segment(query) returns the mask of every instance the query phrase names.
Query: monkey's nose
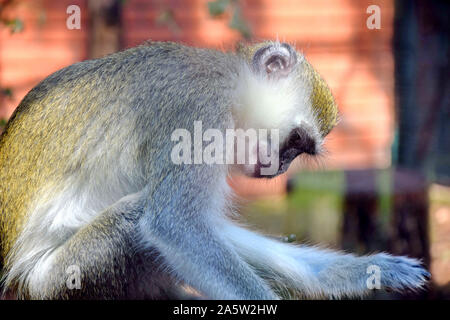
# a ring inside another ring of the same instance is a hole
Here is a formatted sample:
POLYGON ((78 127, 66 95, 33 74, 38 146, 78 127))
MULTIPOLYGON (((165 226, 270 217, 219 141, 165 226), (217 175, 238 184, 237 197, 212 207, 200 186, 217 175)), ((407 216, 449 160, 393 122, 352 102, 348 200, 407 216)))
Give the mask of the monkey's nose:
POLYGON ((287 149, 293 149, 297 153, 296 156, 302 153, 306 153, 311 155, 315 155, 317 153, 315 140, 312 137, 307 127, 300 127, 292 130, 289 135, 285 147, 287 149))
POLYGON ((317 153, 316 141, 314 139, 310 130, 307 126, 301 126, 303 127, 296 128, 291 131, 287 139, 280 149, 279 173, 283 173, 288 169, 291 162, 299 155, 303 153, 314 155, 317 153))

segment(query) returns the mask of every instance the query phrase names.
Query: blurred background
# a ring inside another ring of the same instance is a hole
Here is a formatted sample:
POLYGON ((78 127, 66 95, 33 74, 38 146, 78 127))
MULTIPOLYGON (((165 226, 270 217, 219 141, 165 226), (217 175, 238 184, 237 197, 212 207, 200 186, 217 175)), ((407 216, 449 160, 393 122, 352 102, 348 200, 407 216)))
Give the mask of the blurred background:
POLYGON ((318 159, 299 159, 286 174, 272 180, 256 180, 240 177, 230 177, 230 184, 236 191, 238 208, 252 226, 288 241, 296 240, 361 253, 384 251, 421 258, 433 274, 432 283, 427 291, 403 295, 378 293, 370 298, 405 299, 450 299, 450 136, 448 128, 450 122, 449 1, 283 0, 35 0, 0 0, 0 127, 4 125, 24 95, 41 80, 56 70, 79 61, 97 57, 140 44, 146 40, 176 41, 190 45, 232 50, 238 41, 256 41, 264 39, 277 39, 294 44, 323 76, 331 88, 339 105, 341 120, 326 141, 327 153, 318 159), (80 26, 76 21, 79 12, 80 26))

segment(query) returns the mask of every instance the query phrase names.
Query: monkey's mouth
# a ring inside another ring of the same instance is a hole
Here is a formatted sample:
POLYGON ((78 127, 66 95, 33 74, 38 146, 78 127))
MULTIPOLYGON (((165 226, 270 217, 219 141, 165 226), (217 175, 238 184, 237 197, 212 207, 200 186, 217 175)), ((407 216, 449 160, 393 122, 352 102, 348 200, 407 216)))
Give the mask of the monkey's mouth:
POLYGON ((285 142, 281 146, 279 152, 279 164, 278 171, 274 174, 270 175, 261 175, 261 168, 266 168, 271 166, 262 164, 258 161, 257 165, 256 165, 254 177, 271 178, 279 175, 286 172, 294 159, 298 156, 304 153, 311 155, 317 155, 317 144, 314 138, 308 132, 305 128, 295 128, 289 133, 288 137, 285 142))

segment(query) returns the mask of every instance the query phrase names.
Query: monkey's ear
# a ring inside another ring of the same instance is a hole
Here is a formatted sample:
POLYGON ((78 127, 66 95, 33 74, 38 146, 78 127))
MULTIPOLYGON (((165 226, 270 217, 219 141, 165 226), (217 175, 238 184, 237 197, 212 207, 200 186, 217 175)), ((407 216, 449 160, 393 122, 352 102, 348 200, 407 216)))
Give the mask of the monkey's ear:
POLYGON ((270 77, 278 78, 287 77, 294 68, 297 62, 297 55, 294 49, 289 45, 285 43, 280 44, 272 44, 261 48, 257 50, 253 57, 252 66, 256 72, 260 73, 264 73, 270 77))

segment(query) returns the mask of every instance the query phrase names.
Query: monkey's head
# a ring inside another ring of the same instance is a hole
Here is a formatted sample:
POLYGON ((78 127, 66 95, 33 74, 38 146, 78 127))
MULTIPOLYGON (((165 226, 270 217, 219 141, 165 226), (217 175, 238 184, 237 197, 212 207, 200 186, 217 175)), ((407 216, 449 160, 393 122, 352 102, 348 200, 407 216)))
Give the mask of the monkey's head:
POLYGON ((245 130, 252 129, 267 129, 267 138, 262 134, 258 134, 258 144, 250 147, 247 152, 255 153, 257 159, 256 164, 240 166, 241 170, 247 175, 255 177, 274 177, 286 171, 293 160, 301 154, 317 155, 321 153, 323 141, 325 137, 337 123, 338 110, 331 91, 324 80, 314 69, 304 56, 288 44, 276 42, 264 42, 253 45, 238 47, 237 54, 242 58, 243 64, 237 84, 237 101, 234 111, 236 126, 245 130), (277 168, 269 170, 271 164, 266 161, 271 152, 278 156, 277 168), (278 143, 274 138, 278 131, 278 143))

